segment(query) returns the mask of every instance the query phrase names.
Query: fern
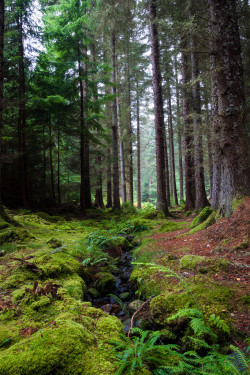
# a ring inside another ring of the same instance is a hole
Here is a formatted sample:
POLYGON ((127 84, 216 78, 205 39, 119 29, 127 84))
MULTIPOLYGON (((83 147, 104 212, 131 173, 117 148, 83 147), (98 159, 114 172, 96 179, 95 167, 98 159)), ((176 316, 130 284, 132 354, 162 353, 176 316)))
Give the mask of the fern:
POLYGON ((213 324, 215 326, 220 329, 224 332, 230 334, 230 329, 223 319, 220 318, 220 316, 216 316, 215 314, 211 314, 209 318, 209 322, 213 324))

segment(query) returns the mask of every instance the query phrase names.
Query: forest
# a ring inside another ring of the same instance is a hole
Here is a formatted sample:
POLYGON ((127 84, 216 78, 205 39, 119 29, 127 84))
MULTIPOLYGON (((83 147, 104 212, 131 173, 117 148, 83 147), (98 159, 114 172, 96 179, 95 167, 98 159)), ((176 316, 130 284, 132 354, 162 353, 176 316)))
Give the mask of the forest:
POLYGON ((246 0, 0 0, 0 375, 146 375, 197 374, 226 375, 249 374, 249 250, 250 184, 249 144, 250 130, 250 3, 246 0))

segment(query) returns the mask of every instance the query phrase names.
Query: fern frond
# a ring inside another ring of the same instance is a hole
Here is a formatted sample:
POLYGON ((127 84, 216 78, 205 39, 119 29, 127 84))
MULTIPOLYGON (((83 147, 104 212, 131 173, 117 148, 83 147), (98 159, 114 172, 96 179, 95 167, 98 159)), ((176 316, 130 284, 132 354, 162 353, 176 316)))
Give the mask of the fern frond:
POLYGON ((215 326, 220 329, 224 332, 230 334, 230 329, 224 320, 219 317, 221 316, 216 316, 215 314, 211 314, 209 318, 209 322, 213 324, 215 326))

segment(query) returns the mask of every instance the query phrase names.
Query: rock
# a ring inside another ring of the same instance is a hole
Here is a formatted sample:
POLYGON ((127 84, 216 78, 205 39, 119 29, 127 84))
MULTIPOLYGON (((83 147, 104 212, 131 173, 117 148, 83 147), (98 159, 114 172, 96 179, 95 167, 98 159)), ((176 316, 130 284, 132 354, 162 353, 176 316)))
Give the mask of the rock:
POLYGON ((120 297, 121 300, 126 301, 130 299, 131 295, 129 292, 123 292, 125 293, 121 293, 119 297, 120 297))
POLYGON ((5 250, 1 250, 0 253, 0 257, 5 256, 7 254, 5 250))
POLYGON ((47 242, 48 245, 49 243, 50 247, 55 248, 57 248, 62 246, 62 242, 59 240, 55 238, 52 238, 48 241, 47 242))
POLYGON ((100 272, 96 274, 97 283, 96 281, 96 288, 102 295, 106 295, 110 293, 114 290, 116 283, 116 277, 111 274, 107 272, 100 272))
POLYGON ((91 287, 91 288, 88 289, 88 294, 93 298, 98 298, 100 295, 99 291, 96 289, 91 287))
POLYGON ((129 309, 131 312, 135 312, 136 311, 140 308, 143 303, 143 301, 139 300, 134 300, 136 301, 132 301, 129 305, 129 309))
POLYGON ((120 279, 124 281, 125 281, 129 280, 130 276, 130 273, 129 272, 125 272, 121 274, 120 275, 120 279))
POLYGON ((106 304, 101 307, 101 309, 105 312, 106 312, 110 314, 114 314, 116 315, 120 312, 121 308, 119 305, 115 304, 106 304))

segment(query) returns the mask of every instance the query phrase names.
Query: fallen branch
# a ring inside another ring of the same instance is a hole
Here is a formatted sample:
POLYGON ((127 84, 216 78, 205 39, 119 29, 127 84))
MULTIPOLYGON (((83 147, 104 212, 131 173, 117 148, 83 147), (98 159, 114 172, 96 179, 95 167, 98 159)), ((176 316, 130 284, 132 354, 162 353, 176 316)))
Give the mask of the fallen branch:
POLYGON ((130 333, 133 327, 133 323, 135 315, 140 312, 145 305, 152 299, 152 295, 150 298, 149 296, 149 299, 144 302, 138 309, 139 310, 136 310, 132 316, 131 321, 130 328, 128 332, 128 339, 130 335, 130 333))
POLYGON ((13 257, 9 258, 9 259, 21 262, 24 266, 34 272, 40 272, 40 269, 33 263, 28 262, 24 259, 20 258, 16 258, 13 257))

